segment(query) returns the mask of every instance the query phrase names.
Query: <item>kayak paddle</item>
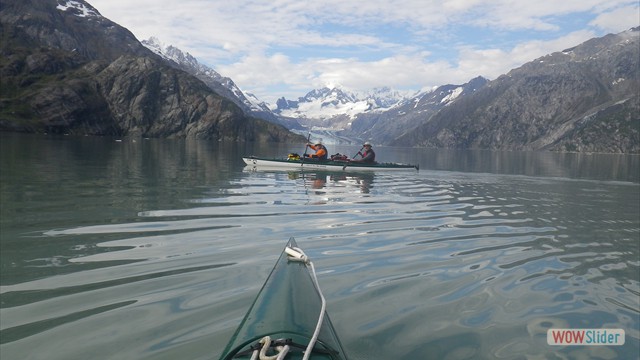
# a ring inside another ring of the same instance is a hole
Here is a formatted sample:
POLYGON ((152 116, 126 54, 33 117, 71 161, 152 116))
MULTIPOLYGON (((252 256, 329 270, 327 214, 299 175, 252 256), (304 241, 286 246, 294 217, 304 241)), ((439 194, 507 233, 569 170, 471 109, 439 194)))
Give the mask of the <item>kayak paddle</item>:
POLYGON ((309 145, 310 137, 310 133, 308 133, 307 141, 305 145, 305 150, 303 156, 301 160, 301 166, 302 166, 306 157, 307 152, 309 145))

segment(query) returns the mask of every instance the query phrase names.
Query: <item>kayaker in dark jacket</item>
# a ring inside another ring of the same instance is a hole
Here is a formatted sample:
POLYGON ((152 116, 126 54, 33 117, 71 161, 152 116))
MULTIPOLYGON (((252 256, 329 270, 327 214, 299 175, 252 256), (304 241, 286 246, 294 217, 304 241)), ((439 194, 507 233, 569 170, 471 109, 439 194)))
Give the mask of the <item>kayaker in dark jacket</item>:
POLYGON ((328 152, 325 146, 319 141, 314 144, 308 143, 307 146, 316 151, 315 152, 314 154, 306 155, 305 153, 306 156, 320 160, 327 160, 328 152))
POLYGON ((371 143, 367 141, 363 145, 363 146, 365 150, 364 152, 360 152, 355 156, 359 155, 362 157, 359 159, 352 159, 349 161, 354 162, 365 163, 370 164, 374 164, 376 163, 375 158, 375 152, 373 151, 371 143))

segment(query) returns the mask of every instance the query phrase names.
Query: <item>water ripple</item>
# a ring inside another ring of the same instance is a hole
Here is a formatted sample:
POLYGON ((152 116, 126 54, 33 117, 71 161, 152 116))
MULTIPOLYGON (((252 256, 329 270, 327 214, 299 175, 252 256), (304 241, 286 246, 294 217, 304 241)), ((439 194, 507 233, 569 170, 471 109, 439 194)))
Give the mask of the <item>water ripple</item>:
MULTIPOLYGON (((544 336, 549 327, 624 327, 632 343, 638 339, 639 287, 637 238, 640 232, 637 204, 627 200, 637 198, 638 186, 515 177, 445 173, 402 175, 302 174, 268 173, 241 173, 222 186, 205 189, 176 206, 140 209, 127 221, 82 223, 64 228, 48 229, 32 239, 34 244, 45 240, 58 244, 57 253, 32 257, 21 269, 57 269, 57 276, 37 277, 0 288, 3 339, 8 355, 24 352, 23 341, 48 345, 72 334, 102 349, 115 337, 99 331, 104 340, 93 340, 66 325, 78 325, 85 330, 106 322, 109 329, 123 329, 116 321, 129 325, 140 322, 136 330, 142 340, 140 344, 128 343, 126 331, 115 340, 126 345, 121 354, 149 358, 174 351, 194 348, 208 356, 221 349, 261 285, 288 237, 293 236, 315 262, 333 321, 354 358, 414 359, 429 354, 435 358, 566 357, 570 350, 547 348, 544 336)), ((612 354, 622 357, 637 350, 637 346, 612 349, 612 354)), ((82 347, 57 356, 87 354, 92 351, 82 347)))

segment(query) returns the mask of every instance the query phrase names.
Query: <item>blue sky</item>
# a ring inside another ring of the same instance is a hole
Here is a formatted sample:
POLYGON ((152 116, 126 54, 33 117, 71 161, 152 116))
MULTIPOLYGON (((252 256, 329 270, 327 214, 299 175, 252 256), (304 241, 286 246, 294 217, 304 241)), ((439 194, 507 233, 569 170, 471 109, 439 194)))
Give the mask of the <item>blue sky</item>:
POLYGON ((364 91, 385 86, 404 91, 419 91, 445 84, 461 84, 479 75, 492 79, 538 57, 574 46, 591 38, 619 32, 640 25, 640 10, 638 0, 387 0, 170 0, 88 0, 102 15, 129 29, 140 41, 154 36, 167 45, 173 45, 189 53, 224 76, 230 77, 244 91, 272 104, 280 97, 295 99, 316 88, 339 85, 354 91, 364 91))

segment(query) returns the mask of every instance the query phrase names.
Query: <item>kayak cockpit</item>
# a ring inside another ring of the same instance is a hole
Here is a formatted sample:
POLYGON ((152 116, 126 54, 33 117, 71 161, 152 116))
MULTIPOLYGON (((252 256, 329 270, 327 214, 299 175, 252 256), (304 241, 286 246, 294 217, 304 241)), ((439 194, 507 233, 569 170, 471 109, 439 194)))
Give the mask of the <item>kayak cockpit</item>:
MULTIPOLYGON (((275 359, 286 350, 286 352, 283 356, 284 359, 303 359, 308 344, 311 339, 297 334, 280 333, 272 335, 277 336, 285 336, 285 337, 274 339, 270 336, 266 336, 250 343, 247 346, 240 349, 234 354, 228 354, 227 359, 260 359, 261 353, 265 356, 275 359), (263 340, 268 337, 268 344, 263 340)), ((318 340, 312 350, 312 359, 341 359, 339 352, 324 344, 318 340)))

